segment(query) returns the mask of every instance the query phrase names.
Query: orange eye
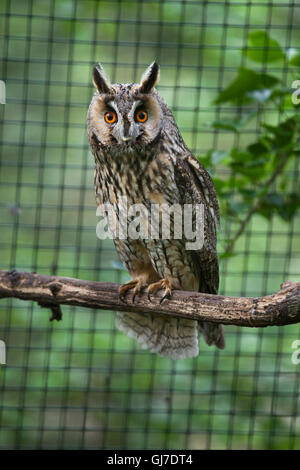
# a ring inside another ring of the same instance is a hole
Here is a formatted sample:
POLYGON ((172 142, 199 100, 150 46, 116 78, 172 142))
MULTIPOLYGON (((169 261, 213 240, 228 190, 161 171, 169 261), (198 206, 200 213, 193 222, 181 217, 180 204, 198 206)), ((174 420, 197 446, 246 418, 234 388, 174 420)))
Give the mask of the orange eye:
POLYGON ((115 112, 111 111, 105 113, 104 118, 106 122, 106 123, 111 124, 112 124, 117 121, 117 116, 115 112))
POLYGON ((139 122, 143 123, 147 120, 148 116, 148 113, 144 110, 139 110, 138 112, 137 110, 136 116, 136 120, 139 122))

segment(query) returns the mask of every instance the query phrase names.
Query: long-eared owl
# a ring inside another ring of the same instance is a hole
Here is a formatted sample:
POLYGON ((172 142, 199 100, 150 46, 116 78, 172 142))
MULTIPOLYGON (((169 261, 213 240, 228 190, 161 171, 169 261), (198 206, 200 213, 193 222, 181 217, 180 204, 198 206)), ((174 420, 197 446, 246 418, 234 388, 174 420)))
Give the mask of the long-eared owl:
MULTIPOLYGON (((147 289, 149 299, 163 288, 163 300, 170 296, 173 289, 190 290, 214 294, 218 291, 219 280, 218 261, 216 247, 216 226, 219 221, 219 210, 215 189, 209 174, 189 150, 185 144, 170 110, 155 88, 159 78, 159 67, 154 61, 143 74, 140 83, 112 84, 108 81, 100 64, 93 70, 93 79, 96 90, 88 110, 87 127, 90 146, 95 159, 95 186, 97 205, 110 204, 116 209, 116 220, 120 219, 119 200, 126 198, 128 205, 141 204, 150 211, 151 206, 165 207, 201 204, 204 208, 202 221, 203 243, 199 249, 187 249, 186 236, 176 237, 171 229, 169 238, 152 236, 128 237, 115 236, 114 243, 120 258, 133 280, 120 287, 120 295, 125 296, 127 289, 132 289, 134 297, 143 289, 147 289)), ((129 312, 117 312, 116 326, 128 336, 137 340, 143 349, 176 359, 197 356, 199 352, 198 343, 198 330, 208 344, 223 349, 225 345, 222 327, 216 324, 153 314, 141 314, 129 312)))

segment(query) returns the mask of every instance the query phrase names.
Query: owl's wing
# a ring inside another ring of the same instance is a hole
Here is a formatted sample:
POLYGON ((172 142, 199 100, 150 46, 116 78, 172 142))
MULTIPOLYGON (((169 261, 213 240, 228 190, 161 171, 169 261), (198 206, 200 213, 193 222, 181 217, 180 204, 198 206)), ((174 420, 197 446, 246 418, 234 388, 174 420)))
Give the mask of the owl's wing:
POLYGON ((193 253, 192 258, 199 276, 199 292, 217 294, 219 285, 219 274, 218 261, 216 247, 216 227, 219 223, 219 207, 216 192, 210 176, 203 166, 192 154, 176 159, 175 174, 176 181, 180 191, 184 203, 197 204, 204 204, 204 242, 203 246, 200 250, 191 252, 193 253))
POLYGON ((208 172, 198 160, 191 154, 183 158, 177 160, 177 165, 187 184, 189 183, 192 188, 193 195, 193 199, 205 204, 206 204, 209 211, 213 217, 216 226, 220 223, 219 207, 216 192, 213 182, 208 172))

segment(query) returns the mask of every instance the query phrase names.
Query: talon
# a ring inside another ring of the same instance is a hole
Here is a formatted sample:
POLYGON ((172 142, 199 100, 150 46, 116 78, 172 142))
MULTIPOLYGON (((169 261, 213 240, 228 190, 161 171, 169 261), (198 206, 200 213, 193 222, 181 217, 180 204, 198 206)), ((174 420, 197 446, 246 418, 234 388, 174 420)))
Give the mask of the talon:
POLYGON ((134 302, 135 299, 137 295, 139 295, 141 292, 146 286, 146 285, 143 280, 139 280, 137 283, 135 288, 134 291, 132 302, 134 302))
POLYGON ((136 285, 137 281, 133 280, 130 280, 130 281, 121 286, 120 285, 119 292, 119 299, 123 302, 125 302, 125 296, 127 291, 136 285))
POLYGON ((151 303, 150 293, 151 295, 159 290, 164 289, 165 291, 161 299, 160 300, 160 304, 167 298, 171 298, 171 291, 172 287, 171 282, 167 279, 162 279, 159 281, 149 285, 148 290, 148 299, 151 303))
POLYGON ((127 303, 125 301, 125 297, 123 293, 122 295, 119 291, 119 300, 124 303, 127 303))
POLYGON ((162 303, 166 298, 170 298, 171 296, 171 292, 167 291, 169 292, 165 292, 165 294, 161 297, 160 302, 161 305, 162 303))
POLYGON ((120 300, 124 302, 125 300, 125 295, 127 291, 133 288, 134 288, 133 294, 132 303, 134 303, 136 297, 146 285, 141 279, 133 279, 128 282, 120 287, 119 292, 119 296, 120 300))

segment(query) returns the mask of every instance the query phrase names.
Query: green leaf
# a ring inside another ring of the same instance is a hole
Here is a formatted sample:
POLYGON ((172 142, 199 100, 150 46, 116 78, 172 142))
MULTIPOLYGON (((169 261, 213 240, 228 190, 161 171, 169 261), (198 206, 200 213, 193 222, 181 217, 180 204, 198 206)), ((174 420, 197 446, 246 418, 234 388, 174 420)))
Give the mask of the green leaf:
POLYGON ((232 131, 237 132, 239 131, 238 126, 238 124, 234 121, 236 120, 228 120, 224 119, 221 121, 214 121, 212 125, 215 129, 219 129, 232 131))
POLYGON ((246 212, 249 208, 249 201, 247 204, 247 201, 239 201, 232 199, 229 202, 229 210, 232 215, 239 215, 244 212, 246 212))
POLYGON ((257 114, 255 110, 252 112, 244 115, 238 118, 232 119, 222 119, 221 121, 217 121, 213 122, 213 127, 217 129, 221 129, 228 130, 236 132, 240 132, 245 126, 253 117, 253 116, 257 114))
POLYGON ((277 41, 269 36, 266 31, 262 30, 258 30, 253 32, 249 34, 248 39, 248 43, 246 47, 242 51, 243 54, 252 60, 260 63, 273 62, 284 59, 285 58, 285 54, 277 41))
POLYGON ((258 166, 260 166, 265 163, 269 160, 269 155, 264 152, 259 155, 258 155, 254 152, 248 152, 245 150, 241 151, 237 150, 239 149, 233 148, 231 152, 232 162, 231 162, 233 166, 237 165, 241 165, 243 167, 250 168, 258 166))
POLYGON ((263 103, 269 100, 269 99, 272 94, 272 90, 267 88, 268 89, 255 90, 247 93, 247 96, 251 98, 255 101, 259 103, 263 103))
POLYGON ((272 216, 277 211, 279 207, 283 206, 284 203, 282 195, 281 195, 274 193, 270 193, 272 194, 267 194, 261 199, 259 208, 257 210, 258 213, 262 215, 269 220, 272 216))
POLYGON ((288 52, 289 61, 289 65, 291 65, 295 66, 300 67, 300 52, 294 49, 290 49, 288 52))
POLYGON ((247 146, 247 150, 252 154, 256 156, 258 156, 263 155, 268 153, 270 149, 269 146, 267 146, 265 142, 261 141, 257 141, 259 142, 256 142, 247 146))
POLYGON ((235 163, 242 163, 249 160, 249 157, 252 161, 252 158, 250 154, 246 151, 244 150, 240 150, 236 148, 233 148, 231 151, 231 156, 234 164, 235 163))
POLYGON ((220 151, 213 151, 211 154, 211 160, 213 164, 217 164, 227 159, 228 163, 230 159, 230 151, 218 150, 220 151))
POLYGON ((230 252, 225 252, 219 255, 219 259, 224 259, 233 257, 237 255, 236 253, 230 252))
POLYGON ((264 177, 267 170, 266 164, 270 158, 268 154, 256 155, 254 152, 240 151, 234 147, 231 152, 232 161, 229 164, 231 168, 235 175, 238 174, 242 175, 245 179, 244 184, 240 185, 240 188, 245 187, 245 184, 250 181, 256 183, 264 177))
POLYGON ((218 194, 221 194, 226 186, 226 181, 216 177, 214 177, 213 180, 215 188, 218 194))
POLYGON ((291 193, 287 195, 284 195, 276 193, 269 193, 262 198, 260 206, 258 210, 259 213, 269 219, 270 219, 273 214, 276 213, 283 219, 286 221, 291 221, 300 207, 300 195, 296 193, 291 193))
POLYGON ((224 163, 229 163, 230 159, 230 151, 220 150, 216 150, 210 149, 206 154, 206 155, 198 157, 198 159, 206 168, 207 169, 208 167, 212 167, 217 164, 228 159, 228 161, 224 163))
POLYGON ((288 108, 293 109, 295 106, 292 101, 291 96, 293 92, 294 91, 290 88, 284 87, 282 85, 281 89, 273 89, 273 90, 269 98, 266 102, 273 102, 281 113, 284 108, 288 108))
POLYGON ((199 161, 206 169, 210 166, 211 166, 211 156, 212 150, 209 150, 205 155, 199 156, 197 157, 199 161))
POLYGON ((294 116, 281 123, 277 126, 266 124, 261 125, 266 129, 273 135, 272 142, 275 148, 282 148, 287 146, 291 144, 294 145, 293 138, 297 129, 297 120, 294 116))
POLYGON ((229 101, 236 102, 237 104, 256 101, 248 94, 257 90, 262 90, 275 87, 274 86, 278 83, 278 79, 276 77, 263 73, 259 73, 249 69, 240 67, 237 76, 231 83, 228 87, 221 91, 215 101, 215 104, 219 104, 224 103, 229 101))
POLYGON ((256 190, 251 188, 242 188, 241 187, 240 192, 244 197, 245 200, 249 200, 253 201, 254 198, 258 195, 256 190))
POLYGON ((270 99, 274 99, 281 98, 286 97, 284 96, 288 95, 290 99, 291 91, 291 89, 286 87, 281 86, 283 87, 281 89, 277 89, 273 90, 270 96, 270 99))
POLYGON ((300 208, 300 194, 298 193, 289 193, 285 198, 285 204, 283 209, 284 210, 280 212, 281 217, 288 221, 292 220, 296 213, 300 208))

